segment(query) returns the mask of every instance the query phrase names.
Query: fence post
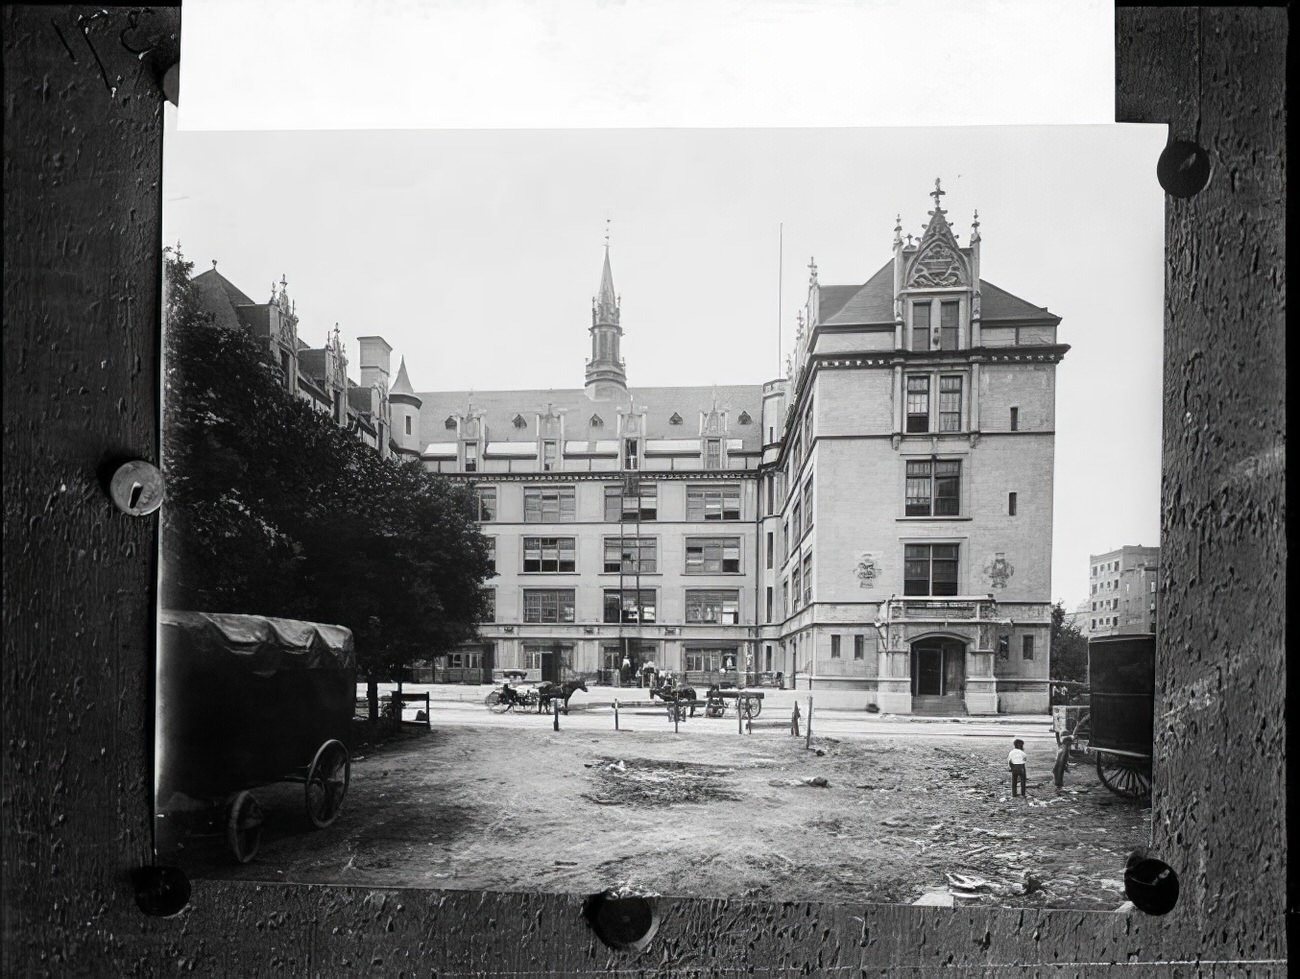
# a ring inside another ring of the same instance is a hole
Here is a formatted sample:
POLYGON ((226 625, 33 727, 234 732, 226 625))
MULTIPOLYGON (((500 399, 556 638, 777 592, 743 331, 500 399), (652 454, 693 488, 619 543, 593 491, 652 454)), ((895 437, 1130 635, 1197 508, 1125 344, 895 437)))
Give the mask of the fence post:
POLYGON ((617 732, 619 729, 619 702, 616 698, 613 703, 614 713, 614 727, 617 732))
POLYGON ((806 725, 806 749, 811 749, 811 743, 813 724, 813 698, 809 695, 808 702, 808 713, 806 725))
POLYGON ((680 734, 680 728, 681 704, 680 700, 674 700, 672 703, 672 714, 674 722, 674 730, 675 734, 680 734))
POLYGON ((745 714, 743 698, 738 697, 736 701, 738 724, 738 734, 744 735, 744 720, 745 714))
POLYGON ((552 701, 553 707, 553 730, 559 731, 559 716, 560 712, 558 699, 552 701))

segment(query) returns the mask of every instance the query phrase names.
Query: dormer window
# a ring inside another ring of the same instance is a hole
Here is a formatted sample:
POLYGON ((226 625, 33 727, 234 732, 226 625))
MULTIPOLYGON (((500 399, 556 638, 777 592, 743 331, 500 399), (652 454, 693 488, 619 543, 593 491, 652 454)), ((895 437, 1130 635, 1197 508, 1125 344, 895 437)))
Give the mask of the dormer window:
POLYGON ((932 349, 932 340, 937 339, 937 349, 954 350, 960 348, 960 301, 955 300, 918 300, 911 303, 912 315, 911 350, 922 351, 932 349))
POLYGON ((473 472, 477 470, 477 444, 473 442, 466 442, 464 445, 464 472, 473 472))
POLYGON ((521 429, 526 428, 527 422, 521 414, 516 414, 512 421, 513 426, 517 429, 521 429))
POLYGON ((597 414, 593 414, 589 422, 590 426, 594 428, 598 428, 603 426, 603 419, 597 414))
POLYGON ((639 456, 640 444, 638 438, 626 438, 624 441, 624 468, 628 470, 635 470, 639 469, 639 456))
POLYGON ((683 421, 681 417, 678 413, 674 412, 670 417, 669 422, 670 425, 681 425, 683 421))
POLYGON ((749 425, 753 420, 747 411, 742 410, 742 411, 738 417, 739 424, 744 425, 749 425))
POLYGON ((457 427, 457 422, 454 416, 448 416, 445 421, 444 424, 445 429, 450 430, 455 430, 457 427))

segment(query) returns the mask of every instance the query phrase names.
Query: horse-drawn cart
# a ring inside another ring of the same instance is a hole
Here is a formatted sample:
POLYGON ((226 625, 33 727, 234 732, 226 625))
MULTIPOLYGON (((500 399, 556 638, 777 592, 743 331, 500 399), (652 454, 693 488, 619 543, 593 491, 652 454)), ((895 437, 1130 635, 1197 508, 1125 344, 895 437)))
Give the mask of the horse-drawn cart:
POLYGON ((1142 800, 1150 797, 1154 719, 1154 683, 1155 635, 1139 635, 1097 637, 1089 641, 1089 696, 1090 748, 1095 754, 1098 777, 1107 788, 1123 797, 1142 800))
POLYGON ((724 689, 715 686, 709 690, 706 702, 705 713, 707 717, 723 717, 730 703, 734 703, 736 709, 747 719, 756 718, 761 712, 764 695, 763 691, 753 691, 741 689, 724 689))
POLYGON ((251 790, 277 782, 302 782, 306 815, 315 828, 325 828, 337 818, 350 782, 350 757, 346 745, 354 707, 356 668, 352 633, 344 627, 260 616, 169 611, 160 613, 157 722, 159 736, 157 793, 159 818, 176 823, 197 812, 225 809, 225 835, 232 854, 241 864, 253 858, 259 846, 263 819, 263 809, 251 790))

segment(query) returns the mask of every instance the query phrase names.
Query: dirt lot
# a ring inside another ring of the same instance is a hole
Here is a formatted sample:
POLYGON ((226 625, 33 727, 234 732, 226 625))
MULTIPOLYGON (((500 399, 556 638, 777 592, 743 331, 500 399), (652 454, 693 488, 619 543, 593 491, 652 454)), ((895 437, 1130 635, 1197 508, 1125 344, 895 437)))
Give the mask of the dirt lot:
POLYGON ((268 814, 260 853, 252 864, 234 867, 216 842, 190 841, 181 862, 198 876, 464 889, 594 891, 626 882, 664 894, 828 901, 909 902, 951 883, 948 873, 967 876, 960 903, 1114 909, 1124 901, 1121 881, 1125 856, 1148 839, 1150 811, 1111 795, 1087 766, 1072 766, 1061 792, 1052 783, 1053 745, 1043 740, 1029 745, 1029 799, 1010 798, 1005 745, 985 739, 884 737, 844 739, 815 738, 812 747, 775 731, 731 739, 676 736, 669 732, 591 732, 459 727, 403 739, 356 759, 351 788, 338 822, 324 831, 311 831, 302 813, 300 785, 257 790, 268 814))

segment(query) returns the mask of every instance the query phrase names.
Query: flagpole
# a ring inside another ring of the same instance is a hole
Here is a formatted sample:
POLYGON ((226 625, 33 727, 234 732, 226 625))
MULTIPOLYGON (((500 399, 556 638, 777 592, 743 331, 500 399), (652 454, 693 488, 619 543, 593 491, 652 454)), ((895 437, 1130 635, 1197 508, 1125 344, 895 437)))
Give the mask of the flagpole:
POLYGON ((783 283, 782 279, 783 265, 783 221, 779 225, 778 274, 778 368, 776 374, 777 378, 781 376, 782 332, 783 283))

